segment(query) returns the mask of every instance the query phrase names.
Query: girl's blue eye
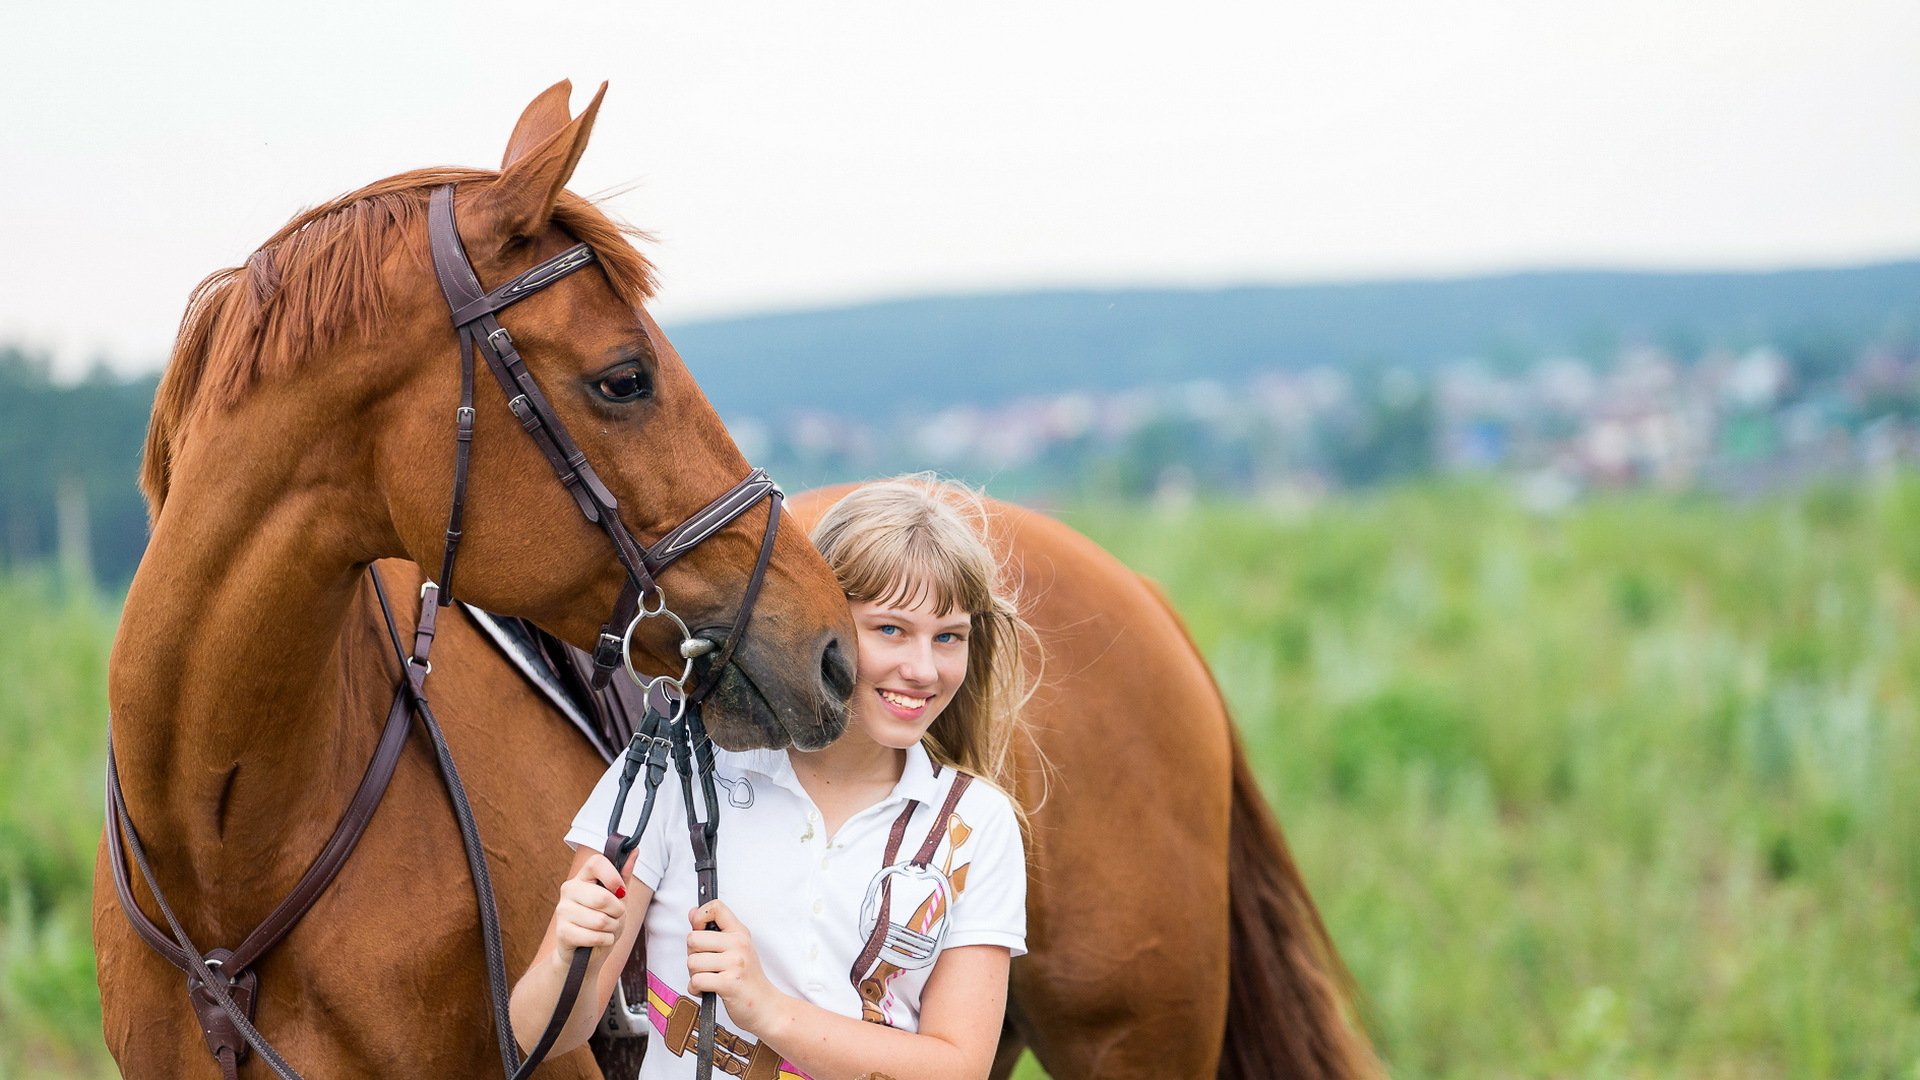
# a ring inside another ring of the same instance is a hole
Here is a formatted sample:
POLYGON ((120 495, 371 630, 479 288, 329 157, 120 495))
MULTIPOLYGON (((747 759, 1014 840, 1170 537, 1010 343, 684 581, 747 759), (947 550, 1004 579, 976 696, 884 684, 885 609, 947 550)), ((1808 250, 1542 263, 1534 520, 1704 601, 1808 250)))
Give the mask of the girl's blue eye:
POLYGON ((888 636, 893 636, 899 632, 899 627, 892 624, 884 624, 877 628, 878 632, 888 636))
POLYGON ((944 632, 936 636, 936 641, 942 643, 955 643, 964 640, 957 632, 944 632))

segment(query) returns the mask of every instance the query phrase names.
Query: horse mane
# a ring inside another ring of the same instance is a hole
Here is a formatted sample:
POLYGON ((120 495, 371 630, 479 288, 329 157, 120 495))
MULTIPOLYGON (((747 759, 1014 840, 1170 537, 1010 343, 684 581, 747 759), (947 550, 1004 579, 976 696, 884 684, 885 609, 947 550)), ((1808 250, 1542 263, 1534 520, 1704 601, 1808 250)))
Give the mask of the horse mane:
MULTIPOLYGON (((263 378, 292 372, 307 358, 336 345, 348 332, 371 333, 388 317, 380 269, 385 256, 398 245, 409 246, 424 263, 427 259, 425 218, 432 190, 447 183, 491 182, 500 176, 493 170, 445 167, 416 170, 386 178, 298 214, 237 266, 214 271, 193 289, 154 401, 141 466, 140 485, 148 503, 150 520, 157 518, 168 490, 171 465, 200 409, 235 406, 263 378)), ((653 295, 654 269, 628 239, 646 234, 616 223, 586 199, 563 190, 552 220, 576 239, 589 244, 618 297, 638 308, 653 295)))

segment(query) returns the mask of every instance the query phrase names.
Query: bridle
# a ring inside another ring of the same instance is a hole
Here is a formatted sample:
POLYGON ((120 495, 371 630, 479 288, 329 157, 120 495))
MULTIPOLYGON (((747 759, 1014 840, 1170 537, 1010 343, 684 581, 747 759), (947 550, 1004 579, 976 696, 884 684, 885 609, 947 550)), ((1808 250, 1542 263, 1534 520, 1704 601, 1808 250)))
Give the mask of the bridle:
MULTIPOLYGON (((619 505, 551 407, 497 316, 503 310, 596 261, 590 245, 578 243, 489 292, 483 289, 459 238, 453 208, 453 184, 432 191, 428 219, 433 266, 460 342, 461 373, 452 492, 439 578, 422 584, 413 648, 403 647, 384 588, 368 567, 401 672, 385 726, 361 782, 329 840, 287 897, 236 948, 201 951, 192 943, 160 889, 125 803, 109 738, 107 765, 108 848, 119 902, 139 936, 186 975, 188 995, 223 1077, 232 1080, 250 1047, 284 1080, 300 1077, 251 1023, 259 980, 252 966, 287 934, 334 880, 374 815, 394 774, 413 716, 427 731, 456 812, 479 906, 494 1016, 504 1071, 513 1080, 524 1080, 547 1054, 581 990, 590 949, 576 950, 556 1013, 533 1051, 522 1061, 512 1030, 497 912, 484 854, 465 790, 424 692, 439 607, 449 606, 463 526, 474 418, 475 355, 485 359, 512 411, 587 520, 604 530, 627 577, 594 647, 591 685, 601 690, 621 665, 647 689, 645 717, 630 753, 618 800, 623 804, 642 764, 649 765, 648 809, 670 753, 681 774, 703 903, 713 898, 717 803, 712 778, 712 749, 699 715, 744 635, 770 562, 782 506, 782 490, 759 468, 647 548, 641 545, 619 516, 619 505), (711 639, 695 637, 669 608, 658 577, 684 554, 734 522, 763 499, 770 504, 758 554, 734 618, 699 684, 689 688, 695 659, 716 649, 711 639), (681 631, 679 674, 644 677, 631 666, 631 641, 642 622, 665 617, 681 631), (129 850, 168 926, 164 932, 140 908, 132 895, 129 850), (691 788, 696 763, 704 790, 707 817, 696 816, 691 788)), ((711 1046, 715 1006, 711 995, 702 995, 702 1042, 711 1046)), ((632 841, 611 835, 605 851, 624 857, 632 841)))
POLYGON ((771 500, 768 524, 738 612, 705 681, 692 695, 697 701, 709 694, 744 632, 771 556, 783 496, 777 485, 759 468, 648 548, 641 547, 618 514, 618 502, 578 448, 524 364, 509 333, 497 320, 498 312, 595 261, 591 247, 582 242, 546 260, 490 292, 483 291, 459 240, 453 205, 453 184, 434 190, 428 212, 434 270, 460 340, 461 364, 460 402, 456 412, 456 452, 453 487, 440 574, 442 607, 451 602, 456 561, 462 532, 474 418, 475 353, 481 355, 507 398, 507 403, 588 522, 602 528, 628 576, 594 649, 594 688, 604 687, 621 660, 620 654, 639 618, 663 613, 667 602, 655 578, 674 562, 764 498, 771 500))

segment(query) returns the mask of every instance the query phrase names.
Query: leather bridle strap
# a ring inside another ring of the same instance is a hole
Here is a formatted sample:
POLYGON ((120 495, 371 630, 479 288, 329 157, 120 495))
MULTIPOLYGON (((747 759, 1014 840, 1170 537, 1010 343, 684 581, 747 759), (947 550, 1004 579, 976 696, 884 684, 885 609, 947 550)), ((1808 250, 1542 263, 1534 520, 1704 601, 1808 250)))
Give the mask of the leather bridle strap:
MULTIPOLYGON (((703 725, 701 704, 690 699, 682 722, 671 727, 674 763, 679 775, 696 874, 697 902, 702 906, 717 898, 717 851, 719 804, 713 773, 714 747, 703 725), (693 787, 696 775, 700 786, 703 810, 696 810, 693 787)), ((696 1019, 696 1080, 710 1080, 715 1058, 718 998, 713 991, 702 991, 696 1019)), ((703 929, 716 931, 719 926, 709 921, 703 929)))
MULTIPOLYGON (((204 955, 193 945, 165 899, 125 805, 109 732, 107 759, 107 847, 117 896, 137 934, 188 978, 190 995, 204 993, 249 1045, 283 1077, 298 1077, 253 1027, 250 1016, 231 999, 231 988, 247 977, 254 963, 290 931, 332 883, 370 824, 393 777, 415 708, 424 704, 421 686, 428 670, 428 655, 435 632, 431 605, 426 605, 412 657, 401 652, 397 635, 394 641, 403 668, 382 734, 359 784, 329 839, 291 891, 232 953, 216 950, 204 955), (127 856, 128 849, 174 934, 171 941, 134 900, 127 856)), ((224 1070, 237 1067, 245 1047, 230 1045, 216 1047, 209 1043, 224 1070)), ((208 1016, 202 1015, 203 1028, 212 1029, 208 1016)), ((197 1013, 203 1012, 200 1000, 193 1000, 197 1013)))
POLYGON ((783 506, 783 495, 775 485, 769 497, 768 518, 754 569, 750 575, 733 624, 729 629, 719 653, 711 660, 706 676, 689 696, 690 705, 697 710, 718 684, 739 643, 743 640, 762 584, 769 566, 783 506))
POLYGON ((652 577, 638 547, 618 519, 618 502, 598 477, 560 423, 524 365, 509 335, 494 314, 594 261, 592 249, 581 243, 526 271, 490 294, 482 290, 459 238, 453 208, 453 185, 443 185, 432 192, 429 205, 429 234, 435 277, 451 310, 461 349, 462 399, 456 415, 457 433, 466 436, 457 443, 454 493, 441 572, 442 604, 451 603, 453 562, 460 535, 466 483, 466 454, 471 441, 473 413, 472 387, 475 351, 481 352, 509 400, 509 406, 531 436, 588 521, 599 525, 613 540, 618 557, 643 593, 653 589, 652 577))
MULTIPOLYGON (((642 723, 627 748, 602 854, 623 875, 627 858, 643 836, 655 806, 658 789, 664 777, 673 744, 663 733, 673 706, 658 683, 648 691, 642 723), (643 768, 646 772, 644 799, 631 837, 618 832, 631 789, 643 768)), ((570 959, 568 970, 547 1025, 511 1080, 523 1080, 543 1061, 571 1016, 584 985, 593 949, 577 948, 570 959)))

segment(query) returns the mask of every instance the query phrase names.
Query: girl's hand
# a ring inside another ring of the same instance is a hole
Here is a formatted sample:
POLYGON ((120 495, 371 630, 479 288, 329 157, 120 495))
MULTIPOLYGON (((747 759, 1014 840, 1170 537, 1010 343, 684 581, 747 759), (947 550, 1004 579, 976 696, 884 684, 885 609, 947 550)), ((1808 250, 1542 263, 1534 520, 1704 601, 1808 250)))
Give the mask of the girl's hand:
POLYGON ((722 901, 715 900, 689 912, 692 929, 688 939, 689 995, 712 991, 724 1001, 731 1019, 752 1034, 765 1039, 766 1025, 775 1018, 779 1001, 784 997, 766 978, 748 930, 722 901), (718 930, 704 929, 711 922, 718 930))
POLYGON ((562 883, 554 920, 556 948, 552 958, 561 966, 568 965, 576 949, 608 947, 614 944, 620 936, 626 911, 624 882, 613 864, 602 855, 595 854, 571 877, 562 883))

